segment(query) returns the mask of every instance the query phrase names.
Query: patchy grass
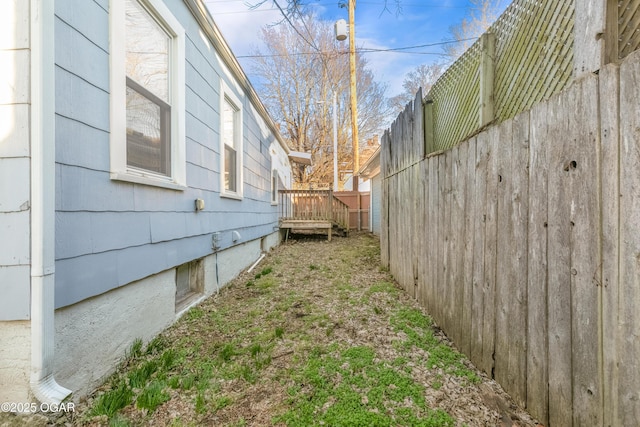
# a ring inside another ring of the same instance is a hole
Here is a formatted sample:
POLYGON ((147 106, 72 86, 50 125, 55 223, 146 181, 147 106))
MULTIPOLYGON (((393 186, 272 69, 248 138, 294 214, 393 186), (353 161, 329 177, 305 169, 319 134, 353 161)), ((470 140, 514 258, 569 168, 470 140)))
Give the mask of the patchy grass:
POLYGON ((141 340, 136 340, 119 369, 96 393, 80 405, 73 419, 61 417, 59 424, 102 426, 121 425, 197 426, 202 425, 239 426, 289 425, 370 426, 418 426, 497 425, 502 414, 486 406, 479 384, 497 386, 482 377, 446 340, 426 314, 395 284, 387 269, 380 268, 378 240, 368 235, 355 233, 351 238, 335 238, 332 242, 316 239, 290 241, 270 253, 262 263, 263 269, 257 274, 242 274, 220 292, 187 312, 176 324, 144 346, 141 340))
POLYGON ((325 354, 323 350, 316 349, 306 363, 302 371, 296 378, 300 384, 309 384, 307 388, 293 387, 289 390, 289 399, 290 409, 276 420, 292 426, 306 426, 320 424, 335 426, 342 425, 362 425, 393 426, 397 425, 418 426, 453 426, 456 421, 443 410, 430 410, 426 404, 424 394, 424 386, 414 381, 409 375, 378 359, 373 349, 365 346, 349 348, 336 355, 325 354))

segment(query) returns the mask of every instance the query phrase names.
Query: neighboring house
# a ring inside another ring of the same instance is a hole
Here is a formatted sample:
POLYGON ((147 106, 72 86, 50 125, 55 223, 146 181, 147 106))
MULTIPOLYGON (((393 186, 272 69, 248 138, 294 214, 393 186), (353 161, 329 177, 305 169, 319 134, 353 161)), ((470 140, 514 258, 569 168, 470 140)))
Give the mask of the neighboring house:
POLYGON ((380 172, 380 145, 376 150, 362 166, 359 173, 360 178, 366 183, 368 184, 368 189, 370 193, 369 220, 369 231, 379 236, 381 223, 380 221, 381 209, 382 183, 380 172))
POLYGON ((147 341, 174 322, 187 308, 213 293, 280 241, 278 227, 277 186, 291 186, 289 151, 201 0, 4 0, 0 17, 0 328, 0 402, 58 402, 72 392, 78 397, 89 392, 112 370, 137 337, 147 341))

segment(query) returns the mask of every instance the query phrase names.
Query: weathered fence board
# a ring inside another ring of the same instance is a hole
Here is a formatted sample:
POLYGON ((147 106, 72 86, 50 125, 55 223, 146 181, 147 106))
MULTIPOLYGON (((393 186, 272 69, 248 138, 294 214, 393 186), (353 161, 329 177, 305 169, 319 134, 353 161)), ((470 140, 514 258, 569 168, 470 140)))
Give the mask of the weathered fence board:
POLYGON ((473 295, 474 249, 474 221, 476 217, 475 213, 474 198, 475 174, 476 146, 476 139, 474 138, 465 145, 466 149, 464 156, 466 156, 465 175, 463 182, 462 191, 464 195, 464 233, 462 234, 464 245, 463 276, 460 285, 464 287, 463 293, 462 310, 462 323, 461 340, 459 344, 460 350, 466 354, 470 354, 471 350, 472 317, 473 295))
POLYGON ((625 409, 620 411, 619 419, 622 425, 638 425, 640 418, 640 355, 640 199, 640 116, 640 52, 636 51, 628 57, 629 60, 622 64, 620 70, 620 228, 620 292, 618 317, 619 321, 619 345, 618 349, 619 359, 619 406, 625 409))
POLYGON ((571 333, 571 314, 570 231, 570 214, 571 208, 567 182, 566 159, 570 157, 566 141, 568 132, 567 124, 563 117, 570 101, 562 97, 556 97, 551 100, 548 115, 548 138, 554 144, 547 144, 548 176, 548 274, 548 293, 549 297, 547 302, 549 342, 549 425, 572 425, 571 333))
POLYGON ((499 136, 497 126, 488 130, 487 148, 488 158, 486 181, 486 199, 485 204, 486 210, 484 260, 484 270, 483 299, 484 303, 483 326, 483 353, 481 368, 488 375, 494 378, 495 332, 495 291, 497 252, 497 208, 498 158, 499 136))
POLYGON ((527 380, 527 406, 538 418, 543 425, 548 425, 548 329, 547 308, 548 290, 547 267, 547 231, 548 207, 545 197, 541 200, 540 195, 548 195, 548 163, 546 146, 549 140, 548 117, 549 103, 540 103, 533 108, 530 115, 529 169, 530 173, 529 186, 528 240, 527 297, 528 308, 527 313, 527 380))
POLYGON ((448 288, 450 292, 449 312, 453 319, 452 330, 452 338, 457 343, 461 343, 462 329, 462 312, 464 308, 463 293, 464 286, 463 281, 463 266, 464 258, 460 255, 464 253, 463 245, 464 233, 463 204, 464 198, 461 187, 466 176, 462 165, 463 163, 461 158, 466 152, 466 144, 455 147, 452 151, 452 162, 453 172, 451 175, 451 229, 449 254, 450 254, 449 284, 448 288))
POLYGON ((620 194, 619 173, 610 173, 619 170, 620 163, 619 134, 619 66, 611 65, 600 70, 599 79, 599 95, 601 102, 607 108, 600 108, 601 126, 600 132, 601 150, 602 225, 602 283, 603 289, 602 314, 603 366, 603 395, 608 396, 604 401, 603 424, 607 426, 621 424, 618 414, 619 403, 617 398, 618 382, 618 370, 617 363, 618 355, 617 338, 618 318, 617 320, 619 292, 619 237, 620 194))
POLYGON ((454 162, 453 154, 445 158, 444 175, 444 192, 442 193, 444 198, 443 204, 444 208, 444 250, 443 276, 444 294, 444 315, 447 320, 444 326, 455 335, 453 311, 452 295, 453 291, 452 286, 452 274, 454 259, 454 255, 452 251, 452 228, 454 225, 452 221, 452 186, 454 162))
POLYGON ((437 297, 436 313, 438 313, 437 321, 442 328, 448 328, 448 322, 445 316, 446 312, 444 308, 447 303, 446 294, 445 292, 447 284, 445 277, 446 269, 446 260, 445 256, 446 246, 446 241, 448 233, 446 209, 446 205, 445 201, 447 193, 445 183, 447 172, 446 164, 447 156, 437 156, 438 166, 438 188, 436 205, 438 210, 438 235, 436 259, 437 259, 436 297, 437 297))
MULTIPOLYGON (((389 208, 390 204, 389 183, 389 179, 382 179, 381 183, 380 224, 381 262, 383 266, 388 268, 390 264, 389 253, 389 208)), ((388 130, 383 133, 381 140, 380 160, 381 166, 381 177, 387 177, 390 175, 389 168, 391 160, 390 155, 391 141, 389 132, 388 130)))
POLYGON ((511 334, 518 333, 511 330, 511 296, 515 279, 515 272, 510 261, 514 253, 514 225, 512 219, 513 206, 511 202, 513 179, 513 173, 511 164, 513 137, 511 120, 498 127, 496 137, 498 142, 494 156, 497 169, 496 182, 496 196, 497 200, 496 217, 496 255, 500 267, 496 268, 495 293, 495 361, 495 380, 502 384, 507 393, 512 385, 510 380, 508 367, 509 359, 509 348, 511 344, 511 334))
POLYGON ((529 112, 518 115, 514 118, 512 131, 513 141, 511 162, 512 180, 512 192, 511 196, 513 233, 513 252, 510 257, 513 281, 513 289, 510 293, 510 320, 512 341, 509 347, 509 362, 508 366, 509 392, 519 405, 526 405, 527 343, 527 318, 528 286, 526 273, 528 268, 528 210, 529 150, 529 133, 530 127, 529 112))
POLYGON ((430 274, 432 262, 427 253, 427 247, 429 240, 429 234, 430 230, 429 223, 429 164, 426 160, 420 163, 420 171, 418 172, 421 178, 421 186, 419 196, 422 203, 422 211, 418 211, 420 215, 421 227, 421 231, 418 237, 418 247, 417 251, 419 270, 419 280, 418 284, 420 291, 420 302, 423 307, 427 307, 430 299, 430 274))
POLYGON ((565 136, 567 143, 567 155, 564 159, 568 185, 567 187, 570 206, 570 271, 572 327, 571 334, 572 355, 573 421, 573 425, 600 425, 602 420, 602 411, 601 376, 593 373, 600 373, 600 354, 598 348, 600 321, 599 314, 601 283, 600 264, 599 195, 598 168, 599 147, 598 104, 592 100, 598 92, 598 81, 594 79, 580 79, 569 90, 570 99, 566 104, 564 114, 570 116, 568 132, 565 136))
POLYGON ((435 314, 439 303, 437 297, 437 293, 438 285, 442 282, 438 282, 440 267, 438 256, 438 242, 440 242, 439 213, 438 207, 439 183, 439 159, 443 156, 434 156, 427 159, 429 174, 428 186, 429 190, 429 205, 428 209, 429 219, 429 238, 425 245, 426 249, 426 255, 429 260, 429 268, 430 268, 427 286, 429 290, 428 295, 429 301, 427 305, 429 312, 435 314))
POLYGON ((422 197, 419 196, 423 193, 421 183, 422 180, 419 174, 420 168, 419 163, 411 166, 410 174, 411 178, 410 188, 412 192, 416 196, 412 198, 412 208, 414 211, 409 213, 413 230, 410 235, 411 237, 411 248, 410 257, 411 261, 410 268, 410 272, 412 280, 412 290, 414 294, 414 298, 419 301, 421 297, 421 290, 418 285, 419 277, 419 251, 418 236, 422 236, 422 225, 421 216, 413 214, 413 212, 423 212, 422 207, 422 197))
POLYGON ((640 53, 631 53, 621 65, 602 68, 599 74, 585 76, 561 93, 527 111, 488 129, 449 151, 420 158, 425 143, 407 125, 407 117, 420 121, 425 115, 409 111, 384 141, 394 147, 383 147, 384 213, 388 232, 382 234, 383 259, 387 257, 390 270, 409 294, 414 295, 474 364, 500 383, 545 426, 640 425, 640 211, 640 53), (421 148, 394 141, 398 135, 421 148), (400 155, 410 157, 411 161, 394 158, 400 155))
POLYGON ((472 293, 471 346, 470 358, 473 363, 480 367, 482 366, 483 355, 482 351, 483 345, 484 305, 484 259, 486 214, 484 209, 486 205, 486 182, 488 159, 487 147, 488 143, 488 133, 484 132, 475 138, 476 145, 475 160, 475 180, 473 204, 474 223, 473 238, 473 279, 472 283, 473 289, 472 293))

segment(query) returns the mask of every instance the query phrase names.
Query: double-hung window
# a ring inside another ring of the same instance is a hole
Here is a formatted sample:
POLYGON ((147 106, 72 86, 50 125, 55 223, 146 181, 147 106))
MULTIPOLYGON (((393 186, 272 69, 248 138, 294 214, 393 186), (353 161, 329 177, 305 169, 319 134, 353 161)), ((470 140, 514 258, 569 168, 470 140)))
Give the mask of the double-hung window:
POLYGON ((221 187, 221 195, 225 197, 242 198, 242 113, 241 104, 238 98, 234 96, 228 87, 222 82, 221 99, 221 168, 222 172, 221 187))
POLYGON ((111 0, 111 177, 117 179, 172 188, 183 188, 185 183, 184 88, 184 30, 161 0, 111 0))

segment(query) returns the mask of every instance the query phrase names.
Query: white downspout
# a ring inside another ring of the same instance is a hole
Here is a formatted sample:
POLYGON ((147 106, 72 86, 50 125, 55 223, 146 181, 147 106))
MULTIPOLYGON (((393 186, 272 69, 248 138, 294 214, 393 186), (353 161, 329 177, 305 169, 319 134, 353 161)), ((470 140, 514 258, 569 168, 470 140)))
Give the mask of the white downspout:
POLYGON ((31 80, 30 94, 31 110, 30 134, 31 144, 31 370, 30 379, 31 389, 36 398, 43 403, 59 403, 70 395, 71 391, 58 385, 53 376, 53 361, 55 329, 54 325, 55 309, 54 299, 55 241, 55 104, 54 13, 54 0, 30 0, 31 80))

